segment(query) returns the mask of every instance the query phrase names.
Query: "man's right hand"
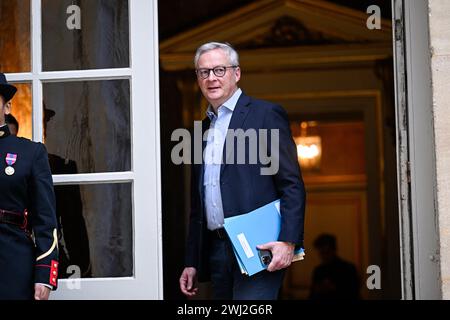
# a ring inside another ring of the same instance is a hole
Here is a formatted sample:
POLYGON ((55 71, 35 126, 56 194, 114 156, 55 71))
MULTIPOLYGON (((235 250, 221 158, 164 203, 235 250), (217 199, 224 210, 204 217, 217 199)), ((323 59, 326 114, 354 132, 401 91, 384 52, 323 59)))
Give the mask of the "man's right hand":
POLYGON ((196 269, 192 267, 186 267, 183 271, 179 281, 180 283, 180 288, 183 293, 184 294, 189 297, 192 297, 196 295, 198 291, 197 282, 197 276, 196 278, 197 273, 196 269))

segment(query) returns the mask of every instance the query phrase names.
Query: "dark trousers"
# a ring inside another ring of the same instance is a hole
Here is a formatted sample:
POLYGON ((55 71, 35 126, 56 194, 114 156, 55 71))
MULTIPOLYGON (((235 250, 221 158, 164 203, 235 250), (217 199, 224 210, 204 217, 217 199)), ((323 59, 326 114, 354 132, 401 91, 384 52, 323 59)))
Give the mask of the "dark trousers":
POLYGON ((220 300, 276 300, 284 278, 285 270, 281 270, 274 272, 262 271, 250 277, 242 274, 233 252, 232 245, 229 239, 221 239, 211 236, 210 259, 211 280, 213 291, 213 299, 220 300))

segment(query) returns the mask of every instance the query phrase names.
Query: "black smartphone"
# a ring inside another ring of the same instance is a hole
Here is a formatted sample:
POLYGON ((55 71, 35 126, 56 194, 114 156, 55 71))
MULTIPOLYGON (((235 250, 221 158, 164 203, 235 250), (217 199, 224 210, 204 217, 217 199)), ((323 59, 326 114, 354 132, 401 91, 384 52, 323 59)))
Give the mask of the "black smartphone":
POLYGON ((264 267, 266 268, 271 262, 272 258, 272 254, 270 250, 259 250, 258 248, 258 252, 260 259, 260 260, 263 266, 264 267))

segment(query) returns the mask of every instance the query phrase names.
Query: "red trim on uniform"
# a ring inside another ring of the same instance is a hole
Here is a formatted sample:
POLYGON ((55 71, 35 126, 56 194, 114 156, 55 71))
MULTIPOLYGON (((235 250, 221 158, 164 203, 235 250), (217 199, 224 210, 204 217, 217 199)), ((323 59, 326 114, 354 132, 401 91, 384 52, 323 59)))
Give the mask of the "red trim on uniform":
POLYGON ((28 223, 28 219, 27 221, 28 212, 26 208, 24 211, 23 217, 24 215, 24 222, 22 226, 21 225, 21 229, 25 230, 26 228, 27 230, 28 223))
POLYGON ((50 272, 49 281, 50 285, 55 286, 55 288, 57 284, 58 272, 58 262, 54 260, 51 261, 50 272))
POLYGON ((36 267, 44 267, 51 268, 51 265, 44 265, 40 264, 42 265, 36 265, 36 267))

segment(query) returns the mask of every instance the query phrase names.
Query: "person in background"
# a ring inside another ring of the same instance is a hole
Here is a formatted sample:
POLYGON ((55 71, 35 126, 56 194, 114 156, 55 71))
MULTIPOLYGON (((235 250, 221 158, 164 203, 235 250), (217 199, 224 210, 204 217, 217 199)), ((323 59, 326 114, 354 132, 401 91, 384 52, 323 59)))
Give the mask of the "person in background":
POLYGON ((322 234, 315 239, 314 246, 318 253, 322 263, 314 269, 310 294, 310 300, 356 300, 360 298, 359 291, 360 284, 357 270, 353 264, 342 259, 337 254, 337 242, 335 236, 328 234, 322 234))
POLYGON ((11 136, 12 135, 17 136, 19 131, 19 124, 15 117, 11 114, 7 114, 6 116, 5 114, 5 121, 9 128, 11 136))
MULTIPOLYGON (((56 210, 59 229, 59 250, 60 272, 60 278, 63 279, 70 277, 74 278, 73 267, 79 268, 79 273, 82 278, 88 278, 92 276, 91 263, 89 247, 89 238, 85 219, 83 215, 83 205, 80 186, 75 183, 70 185, 58 185, 54 186, 54 190, 56 198, 56 210)), ((71 175, 79 173, 76 162, 75 161, 50 152, 48 156, 52 174, 59 175, 57 174, 71 175)), ((47 108, 46 103, 43 101, 44 111, 44 139, 47 139, 48 125, 57 114, 54 110, 47 108)))

